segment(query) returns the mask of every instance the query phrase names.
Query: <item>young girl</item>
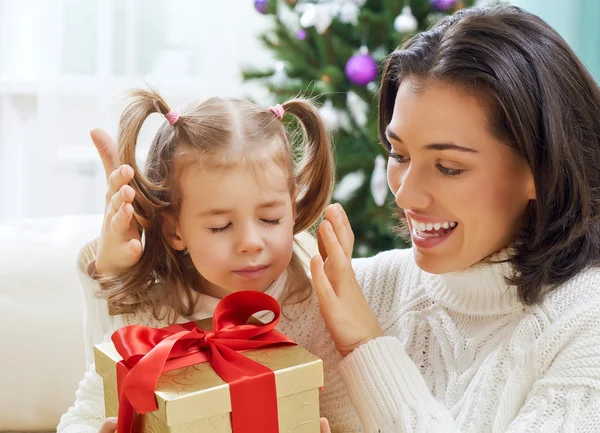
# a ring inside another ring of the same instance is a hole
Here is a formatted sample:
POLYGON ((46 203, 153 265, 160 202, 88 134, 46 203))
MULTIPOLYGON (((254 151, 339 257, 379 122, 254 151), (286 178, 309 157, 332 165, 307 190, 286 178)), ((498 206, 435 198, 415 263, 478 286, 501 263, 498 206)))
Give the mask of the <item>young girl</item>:
MULTIPOLYGON (((172 323, 210 317, 219 299, 232 292, 243 290, 263 291, 275 297, 285 308, 277 329, 326 361, 326 383, 337 374, 333 368, 340 358, 326 331, 299 251, 294 251, 294 235, 303 232, 317 222, 330 199, 333 177, 332 148, 316 108, 309 100, 297 99, 266 109, 244 100, 215 98, 191 105, 181 113, 170 109, 156 92, 137 90, 132 93, 133 100, 122 115, 119 131, 120 160, 123 166, 111 175, 103 232, 99 240, 88 245, 81 251, 78 266, 84 292, 86 352, 89 369, 79 387, 75 403, 61 419, 57 432, 110 432, 115 430, 115 420, 105 420, 102 381, 94 371, 92 346, 108 339, 117 328, 132 324, 162 327, 172 323), (135 159, 136 142, 143 123, 154 112, 166 117, 150 147, 144 175, 137 167, 135 159), (295 117, 304 133, 302 142, 288 135, 282 122, 285 113, 295 117), (119 243, 125 234, 129 242, 119 243), (144 234, 143 254, 140 232, 144 234)), ((341 380, 336 380, 322 394, 322 415, 329 417, 333 430, 348 432, 360 430, 358 419, 345 395, 341 380)))

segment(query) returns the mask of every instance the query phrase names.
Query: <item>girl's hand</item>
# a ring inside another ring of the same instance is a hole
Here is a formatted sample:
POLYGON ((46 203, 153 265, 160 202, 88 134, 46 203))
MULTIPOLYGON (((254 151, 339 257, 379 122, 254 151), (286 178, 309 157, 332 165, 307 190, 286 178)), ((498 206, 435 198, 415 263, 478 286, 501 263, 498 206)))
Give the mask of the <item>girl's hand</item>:
POLYGON ((105 420, 100 427, 98 431, 98 433, 113 433, 116 431, 117 427, 117 418, 115 417, 109 417, 111 418, 106 418, 105 420))
POLYGON ((320 433, 331 433, 331 430, 327 419, 325 418, 320 418, 320 433))
POLYGON ((111 276, 128 269, 139 261, 142 251, 141 237, 134 219, 132 203, 135 197, 135 191, 127 184, 133 179, 134 173, 133 169, 126 165, 118 166, 118 160, 116 146, 106 132, 100 129, 95 129, 90 134, 100 156, 107 178, 108 188, 106 196, 105 214, 101 234, 97 244, 97 252, 95 264, 95 274, 102 276, 111 276))
POLYGON ((310 266, 316 293, 319 300, 321 314, 333 338, 339 352, 345 356, 361 345, 373 339, 383 335, 380 327, 366 300, 358 283, 351 265, 351 260, 354 237, 347 217, 339 203, 328 207, 325 213, 325 219, 320 225, 318 232, 320 247, 323 257, 316 255, 312 258, 310 266))

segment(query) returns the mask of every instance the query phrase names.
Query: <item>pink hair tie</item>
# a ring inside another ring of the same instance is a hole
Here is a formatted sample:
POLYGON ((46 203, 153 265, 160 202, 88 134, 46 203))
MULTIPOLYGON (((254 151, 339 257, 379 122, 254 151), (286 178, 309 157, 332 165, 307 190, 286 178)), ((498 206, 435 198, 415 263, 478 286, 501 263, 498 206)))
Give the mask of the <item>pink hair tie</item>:
POLYGON ((175 110, 170 110, 165 116, 171 126, 175 125, 175 124, 178 120, 180 116, 180 115, 179 111, 175 110))
POLYGON ((282 120, 285 113, 285 111, 282 105, 278 104, 277 105, 269 107, 269 110, 276 115, 276 117, 280 120, 282 120))

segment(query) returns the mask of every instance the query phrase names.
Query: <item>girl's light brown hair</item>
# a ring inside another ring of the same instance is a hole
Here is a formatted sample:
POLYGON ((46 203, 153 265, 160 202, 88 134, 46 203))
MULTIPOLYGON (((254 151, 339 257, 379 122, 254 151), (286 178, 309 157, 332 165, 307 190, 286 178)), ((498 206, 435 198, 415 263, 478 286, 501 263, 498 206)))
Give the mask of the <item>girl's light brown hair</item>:
MULTIPOLYGON (((288 186, 296 207, 295 234, 310 228, 318 221, 330 200, 334 177, 333 153, 331 143, 317 108, 311 100, 300 98, 290 100, 282 104, 286 114, 293 116, 300 127, 289 133, 284 127, 284 123, 266 108, 242 99, 228 98, 214 98, 187 106, 173 126, 166 122, 160 127, 149 149, 144 172, 136 165, 135 152, 139 133, 146 119, 153 113, 167 114, 171 109, 156 91, 139 89, 130 93, 132 101, 123 112, 120 122, 118 139, 120 162, 131 166, 136 173, 130 185, 135 191, 134 214, 140 230, 144 235, 144 248, 140 261, 123 274, 102 280, 103 293, 107 300, 110 314, 126 314, 150 308, 157 319, 162 319, 168 310, 171 323, 181 315, 188 316, 194 311, 195 292, 202 289, 203 279, 194 266, 189 255, 170 247, 163 233, 163 225, 178 214, 181 202, 178 186, 178 176, 185 167, 197 164, 204 168, 231 168, 241 164, 255 170, 257 176, 263 175, 262 167, 274 161, 288 170, 288 186)), ((288 268, 287 299, 302 300, 310 296, 311 286, 310 281, 298 255, 294 252, 288 268)))

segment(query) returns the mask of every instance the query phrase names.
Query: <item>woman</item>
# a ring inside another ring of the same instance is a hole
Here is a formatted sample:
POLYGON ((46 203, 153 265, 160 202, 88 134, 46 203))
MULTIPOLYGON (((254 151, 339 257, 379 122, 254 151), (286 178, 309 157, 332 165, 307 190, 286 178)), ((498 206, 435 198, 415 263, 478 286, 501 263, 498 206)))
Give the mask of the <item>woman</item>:
MULTIPOLYGON (((388 181, 398 206, 398 215, 413 244, 411 249, 385 252, 368 259, 351 260, 352 232, 340 205, 331 206, 319 230, 325 264, 317 255, 310 264, 322 314, 343 359, 338 368, 365 432, 600 432, 600 271, 597 267, 600 254, 600 125, 600 93, 598 86, 565 42, 541 19, 512 6, 487 9, 462 10, 446 18, 430 31, 417 35, 389 56, 383 73, 379 112, 379 136, 389 154, 388 181)), ((116 166, 106 136, 96 131, 96 141, 108 173, 116 166)))
POLYGON ((372 258, 350 261, 351 231, 343 214, 322 223, 319 232, 328 256, 324 266, 318 256, 310 264, 323 315, 341 354, 347 354, 339 369, 366 432, 587 432, 600 431, 600 223, 600 93, 598 86, 564 41, 543 20, 514 7, 462 10, 442 20, 435 28, 416 36, 390 55, 383 71, 379 110, 379 135, 389 155, 387 174, 403 225, 412 240, 412 250, 386 252, 372 258), (363 301, 363 292, 374 313, 363 301))

